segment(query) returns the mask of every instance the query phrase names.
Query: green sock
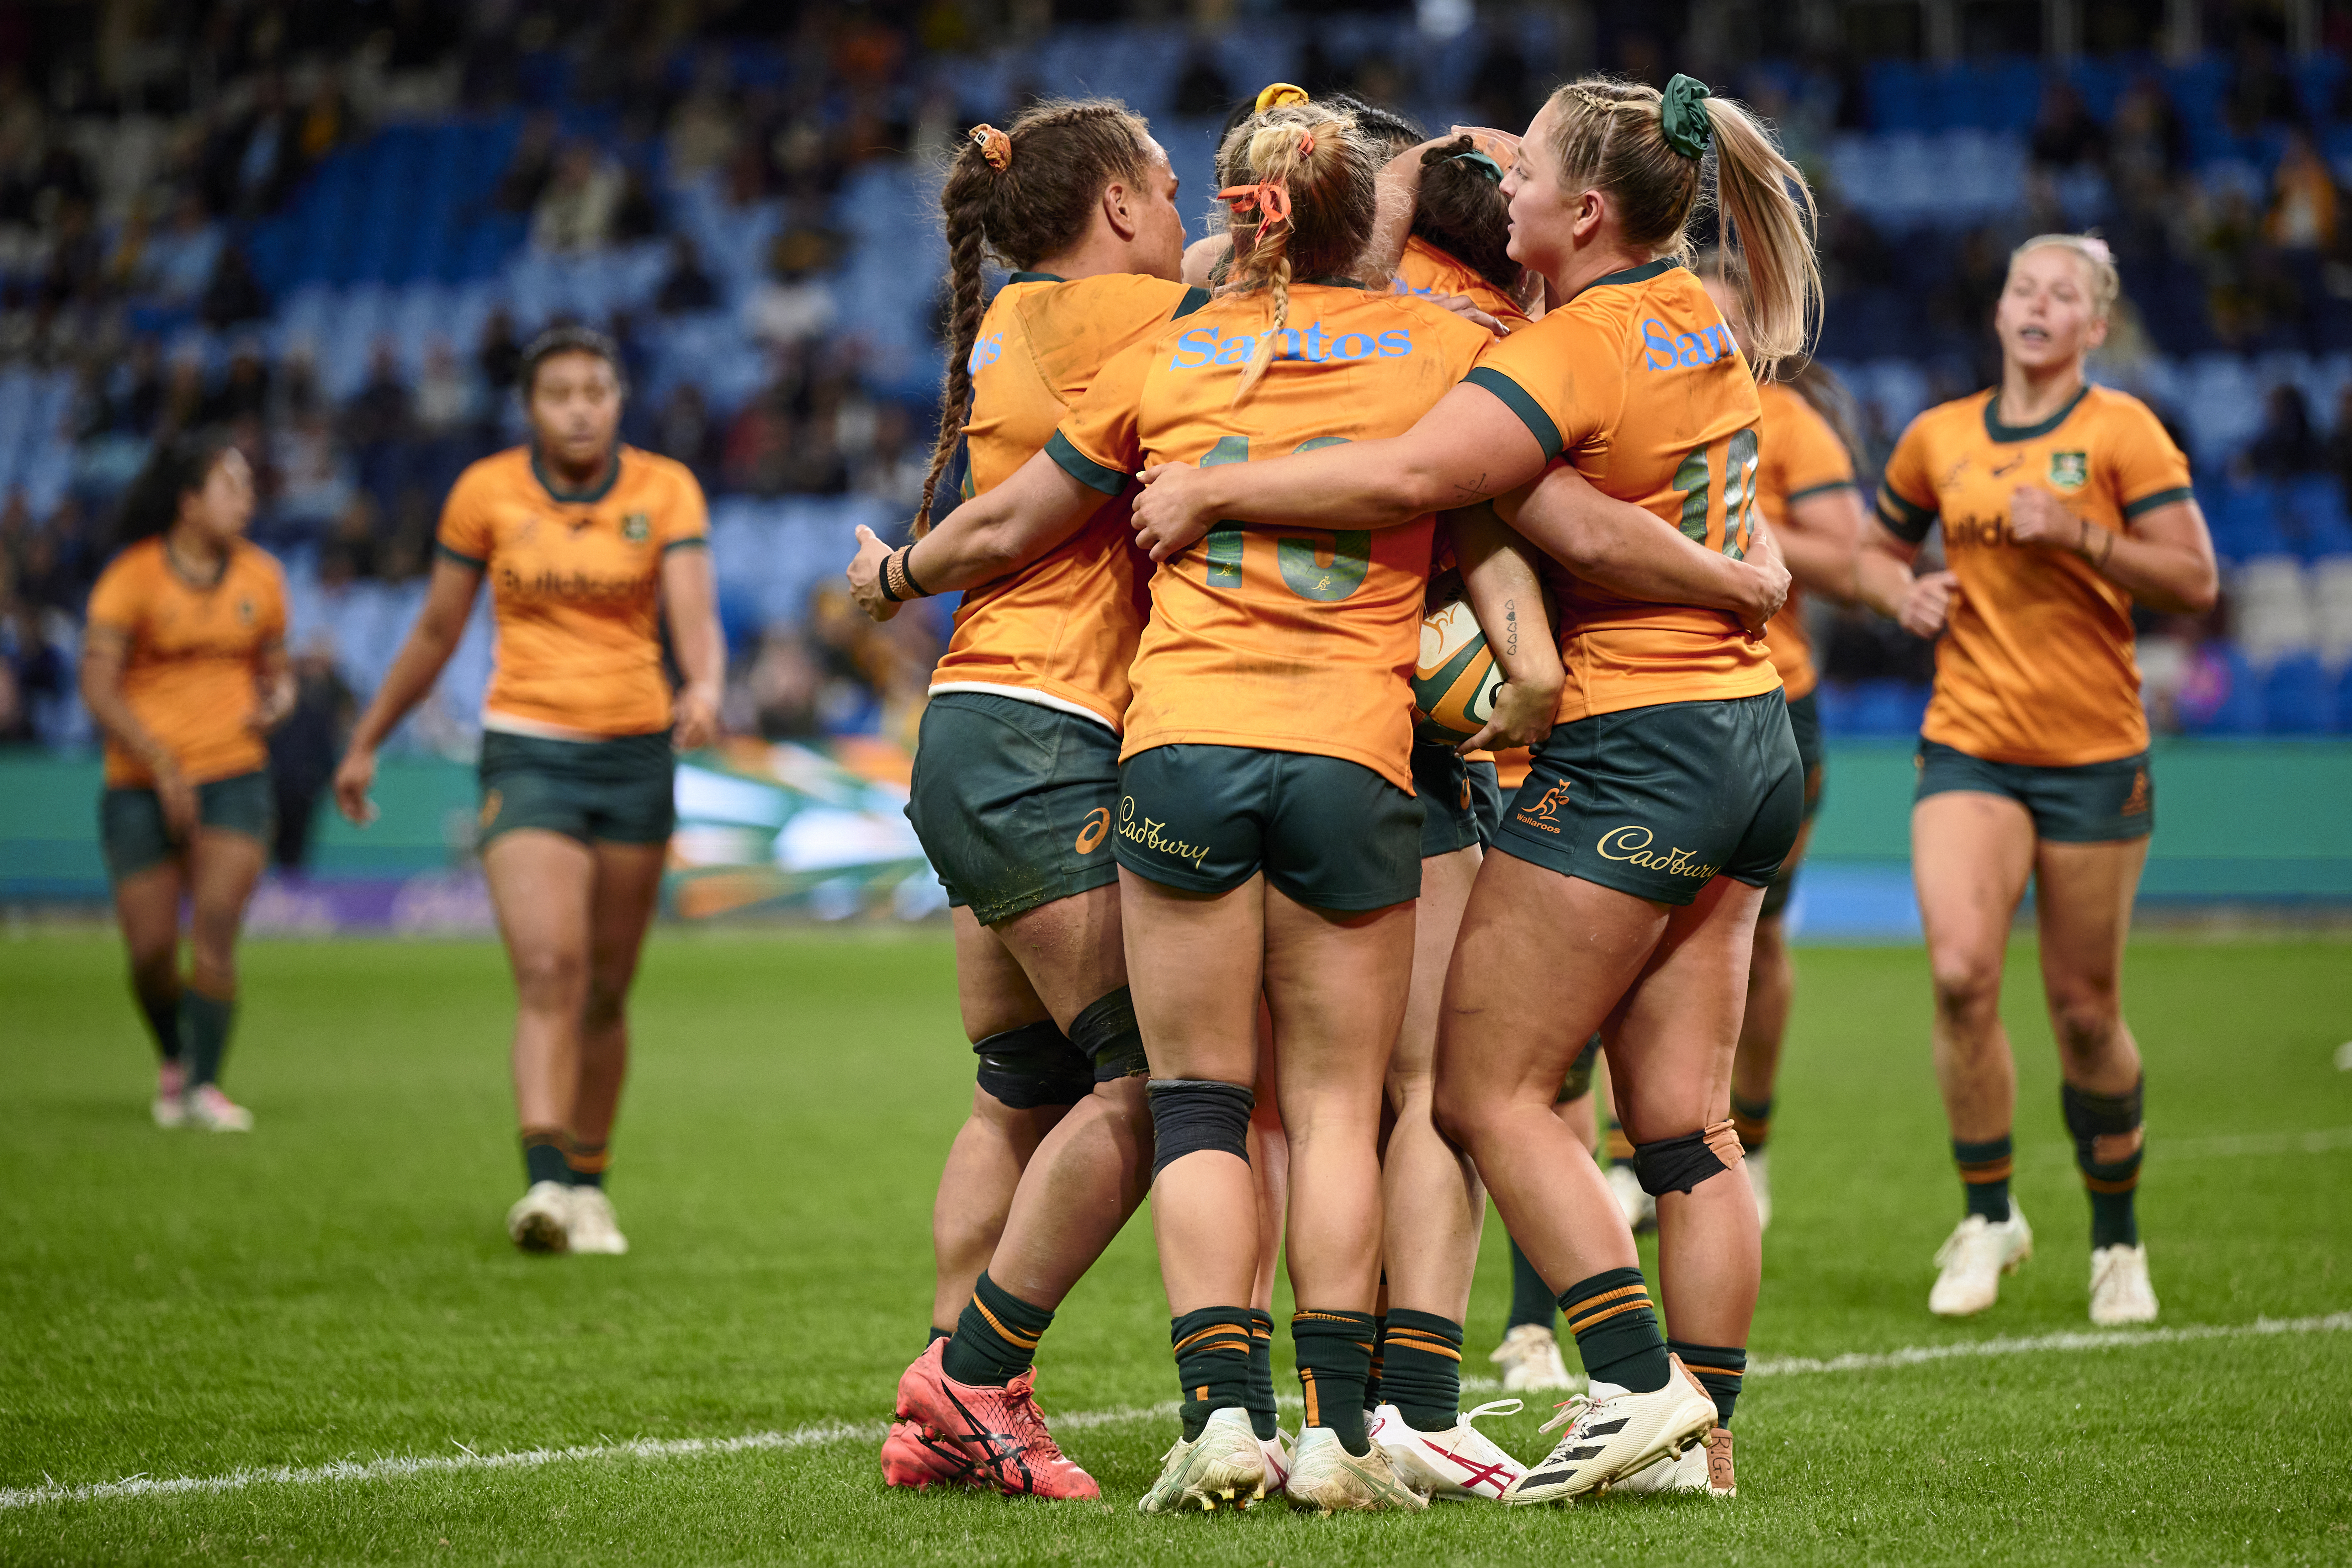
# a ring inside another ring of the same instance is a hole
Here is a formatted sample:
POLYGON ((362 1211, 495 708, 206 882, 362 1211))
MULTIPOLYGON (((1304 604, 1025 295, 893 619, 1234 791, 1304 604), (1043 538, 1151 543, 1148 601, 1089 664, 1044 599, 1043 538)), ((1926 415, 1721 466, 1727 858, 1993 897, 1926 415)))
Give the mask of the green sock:
POLYGON ((1710 1393, 1717 1407, 1718 1425, 1728 1428, 1743 1381, 1747 1360, 1746 1348, 1709 1346, 1669 1340, 1668 1348, 1710 1393))
POLYGON ((1302 1310, 1294 1315, 1291 1327, 1306 1407, 1305 1425, 1332 1428, 1349 1455, 1360 1457, 1369 1451, 1370 1443, 1364 1415, 1366 1385, 1373 1359, 1377 1331, 1373 1317, 1369 1313, 1302 1310))
POLYGON ((1254 1309, 1247 1312, 1251 1342, 1249 1355, 1249 1410, 1255 1433, 1262 1442, 1275 1437, 1278 1428, 1278 1413, 1271 1367, 1271 1347, 1273 1322, 1270 1313, 1254 1309))
POLYGON ((1171 1340, 1182 1396, 1181 1417, 1185 1440, 1198 1439, 1210 1415, 1221 1408, 1249 1406, 1251 1342, 1249 1309, 1219 1307, 1199 1310, 1171 1318, 1171 1340))
POLYGON ((933 1325, 928 1329, 927 1350, 929 1343, 952 1339, 954 1331, 950 1329, 945 1329, 933 1325))
POLYGON ((953 1381, 968 1384, 1005 1385, 1032 1366, 1037 1344, 1055 1316, 1054 1311, 1029 1304, 997 1286, 984 1269, 943 1353, 943 1372, 953 1381))
POLYGON ((139 1005, 148 1024, 161 1061, 168 1063, 179 1062, 183 1057, 182 993, 175 990, 166 994, 151 995, 142 992, 138 994, 139 1005))
POLYGON ((1622 1268, 1591 1276, 1559 1296, 1559 1304, 1574 1335, 1589 1377, 1643 1394, 1664 1388, 1671 1374, 1667 1351, 1639 1268, 1622 1268))
POLYGON ((562 1146, 566 1164, 566 1180, 572 1185, 602 1188, 609 1161, 608 1146, 605 1142, 583 1143, 566 1134, 562 1146))
POLYGON ((1530 1323, 1550 1331, 1555 1327, 1556 1296, 1515 1240, 1509 1244, 1512 1262, 1512 1301, 1506 1331, 1530 1323))
POLYGON ((1396 1406, 1408 1426, 1421 1432, 1444 1431, 1459 1422, 1463 1325, 1440 1316, 1402 1308, 1391 1310, 1385 1319, 1381 1347, 1383 1398, 1396 1406))
POLYGON ((1750 1154, 1762 1152, 1767 1145, 1774 1100, 1769 1096, 1760 1101, 1748 1101, 1735 1092, 1730 1098, 1730 1111, 1736 1135, 1739 1138, 1744 1152, 1750 1154))
POLYGON ((215 998, 191 987, 184 989, 180 1001, 180 1015, 190 1058, 189 1088, 216 1083, 228 1041, 235 1008, 234 998, 215 998))
POLYGON ((562 1184, 569 1184, 569 1173, 562 1152, 563 1138, 560 1130, 526 1128, 520 1133, 526 1171, 527 1184, 532 1185, 550 1181, 562 1184))
POLYGON ((1365 1409, 1375 1409, 1382 1400, 1384 1383, 1384 1362, 1385 1327, 1389 1318, 1384 1314, 1375 1314, 1372 1319, 1373 1331, 1371 1355, 1362 1404, 1365 1409))
POLYGON ((1976 1142, 1952 1141, 1953 1156, 1963 1181, 1969 1215, 1980 1215, 1994 1224, 2006 1223, 2011 1216, 2010 1183, 2013 1162, 2013 1146, 2011 1137, 2004 1135, 1997 1139, 1976 1142))

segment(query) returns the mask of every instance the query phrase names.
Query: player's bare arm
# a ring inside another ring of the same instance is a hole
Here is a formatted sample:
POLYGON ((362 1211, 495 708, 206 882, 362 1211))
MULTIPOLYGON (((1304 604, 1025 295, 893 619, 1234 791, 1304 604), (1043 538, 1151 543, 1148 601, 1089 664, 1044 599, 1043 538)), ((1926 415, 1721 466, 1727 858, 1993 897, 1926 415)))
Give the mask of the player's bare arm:
POLYGON ((1528 490, 1502 498, 1496 508, 1528 540, 1578 575, 1612 592, 1653 603, 1689 605, 1737 614, 1750 632, 1759 631, 1786 599, 1790 574, 1766 552, 1759 559, 1741 561, 1701 546, 1647 509, 1604 495, 1568 463, 1557 464, 1528 490))
POLYGON ((1544 605, 1543 591, 1531 547, 1502 521, 1490 502, 1444 516, 1463 579, 1465 597, 1504 675, 1488 724, 1457 749, 1465 752, 1538 744, 1551 731, 1565 675, 1544 605))
MULTIPOLYGON (((901 567, 917 594, 925 596, 978 586, 1022 569, 1068 540, 1111 498, 1074 479, 1042 450, 1002 483, 963 503, 907 550, 901 567)), ((859 605, 877 620, 887 620, 898 608, 886 591, 885 563, 893 552, 862 524, 856 531, 860 548, 848 567, 850 591, 859 605)))

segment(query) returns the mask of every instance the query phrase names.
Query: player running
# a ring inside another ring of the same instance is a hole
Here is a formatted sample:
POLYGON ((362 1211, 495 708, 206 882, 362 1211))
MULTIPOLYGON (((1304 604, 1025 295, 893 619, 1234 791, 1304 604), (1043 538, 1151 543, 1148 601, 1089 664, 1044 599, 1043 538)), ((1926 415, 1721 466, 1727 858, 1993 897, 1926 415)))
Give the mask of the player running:
POLYGON ((236 994, 236 945, 247 905, 265 863, 274 808, 264 735, 290 711, 295 690, 285 649, 286 605, 282 574, 274 559, 242 537, 253 513, 253 479, 245 456, 219 437, 193 435, 163 442, 129 491, 121 513, 121 536, 131 542, 100 575, 89 605, 80 682, 84 701, 105 735, 105 789, 99 808, 102 845, 135 993, 161 1058, 152 1114, 158 1126, 249 1131, 253 1115, 229 1100, 217 1082, 233 1025, 236 994), (182 900, 191 906, 192 969, 184 981, 179 958, 182 900))
MULTIPOLYGON (((1500 494, 1519 531, 1558 557, 1565 691, 1559 715, 1474 889, 1447 988, 1439 1051, 1438 1125, 1470 1152, 1512 1231, 1547 1280, 1556 1282, 1594 1387, 1555 1452, 1512 1487, 1506 1501, 1536 1502, 1580 1495, 1705 1440, 1713 1490, 1733 1490, 1729 1432, 1759 1270, 1757 1216, 1727 1110, 1756 910, 1797 836, 1802 780, 1776 671, 1738 618, 1681 600, 1643 604, 1576 577, 1577 538, 1593 491, 1647 506, 1712 552, 1742 555, 1762 537, 1751 512, 1760 410, 1748 359, 1680 258, 1712 145, 1721 205, 1756 277, 1752 350, 1768 363, 1799 350, 1820 282, 1806 233, 1811 201, 1801 177, 1741 108, 1678 76, 1665 91, 1592 78, 1559 89, 1529 128, 1507 180, 1515 258, 1546 275, 1555 306, 1541 321, 1496 344, 1469 379, 1402 438, 1255 466, 1245 478, 1174 466, 1153 472, 1135 515, 1157 559, 1182 548, 1216 518, 1364 527, 1500 494), (1612 1085, 1643 1187, 1660 1199, 1661 1268, 1674 1341, 1662 1340, 1625 1223, 1595 1164, 1551 1107, 1570 1066, 1605 1018, 1612 1085)), ((1767 565, 1762 615, 1779 608, 1787 574, 1767 565)))
POLYGON ((621 1254, 628 1248, 604 1189, 608 1143, 628 1059, 625 1000, 657 895, 674 817, 673 749, 692 750, 714 739, 724 668, 701 489, 683 465, 618 443, 624 390, 614 345, 595 331, 567 326, 545 332, 526 350, 519 382, 533 439, 468 467, 445 505, 425 606, 355 731, 334 782, 339 806, 356 824, 369 822, 377 749, 431 689, 459 642, 483 579, 489 578, 499 648, 483 712, 479 852, 519 992, 512 1063, 528 1190, 508 1213, 509 1237, 525 1251, 621 1254), (666 614, 672 651, 687 680, 674 699, 663 669, 660 623, 666 614))
POLYGON ((2093 1209, 2089 1316, 2099 1325, 2151 1321, 2158 1313, 2133 1204, 2143 1153, 2141 1058, 2120 1008, 2120 973, 2134 898, 2153 826, 2153 792, 2131 617, 2134 602, 2167 614, 2205 614, 2218 593, 2214 554, 2182 454, 2137 398, 2085 383, 2084 359, 2104 341, 2120 282, 2105 243, 2087 236, 2041 235, 2016 249, 1992 321, 2004 360, 2000 386, 1923 412, 1903 434, 1885 474, 1864 565, 1868 595, 1916 636, 1941 637, 1934 696, 1921 731, 1912 858, 1935 987, 1934 1058, 1967 1198, 1967 1214, 1939 1251, 1930 1311, 1961 1317, 1993 1305, 2000 1279, 2031 1255, 2032 1231, 2009 1193, 2016 1079, 1998 1004, 2010 925, 2030 877, 2036 889, 2042 979, 2062 1067, 2062 1110, 2093 1209), (1909 563, 1932 524, 1941 521, 1948 570, 1913 579, 1909 563))
POLYGON ((1184 244, 1174 173, 1143 121, 1112 101, 1042 104, 1004 130, 975 128, 940 194, 950 259, 954 327, 939 437, 913 544, 892 552, 863 528, 849 579, 861 605, 887 618, 905 599, 967 588, 922 721, 908 815, 954 906, 961 1008, 980 1066, 971 1112, 951 1148, 934 1206, 937 1280, 930 1345, 900 1379, 896 1421, 880 1455, 887 1483, 918 1487, 970 1479, 1009 1494, 1092 1499, 1097 1484, 1055 1446, 1034 1400, 1034 1356, 1062 1300, 1117 1234, 1148 1189, 1151 1136, 1144 1052, 1127 979, 1112 833, 1128 671, 1149 605, 1122 508, 1108 509, 1077 530, 989 539, 967 552, 971 507, 929 530, 932 500, 960 438, 967 446, 971 493, 985 498, 1041 450, 1110 357, 1205 304, 1208 295, 1175 281, 1184 244), (1011 280, 982 311, 983 249, 1013 266, 1011 280))
MULTIPOLYGON (((1804 778, 1802 825, 1788 859, 1767 889, 1758 918, 1744 1016, 1733 1069, 1730 1107, 1758 1207, 1759 1228, 1769 1226, 1771 1210, 1766 1151, 1779 1062, 1795 983, 1783 918, 1821 800, 1825 756, 1816 692, 1819 681, 1804 617, 1805 589, 1852 601, 1856 595, 1856 564, 1864 521, 1852 454, 1859 448, 1850 418, 1851 398, 1831 372, 1811 359, 1790 374, 1759 384, 1762 416, 1755 501, 1793 579, 1789 599, 1766 629, 1768 647, 1781 681, 1804 778)), ((1696 270, 1734 334, 1747 338, 1748 275, 1739 258, 1717 250, 1699 259, 1696 270)))

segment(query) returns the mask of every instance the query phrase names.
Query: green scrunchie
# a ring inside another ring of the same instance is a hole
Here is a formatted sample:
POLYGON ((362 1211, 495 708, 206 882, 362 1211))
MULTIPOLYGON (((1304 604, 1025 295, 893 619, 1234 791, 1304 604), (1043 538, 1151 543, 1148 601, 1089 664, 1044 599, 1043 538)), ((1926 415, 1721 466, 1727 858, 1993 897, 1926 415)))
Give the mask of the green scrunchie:
POLYGON ((1505 174, 1494 158, 1482 152, 1472 151, 1452 155, 1444 161, 1464 163, 1482 177, 1499 186, 1505 174))
POLYGON ((1711 116, 1703 105, 1710 94, 1707 86, 1696 79, 1678 73, 1671 79, 1662 97, 1662 128, 1664 138, 1675 152, 1694 161, 1702 158, 1712 138, 1711 116))

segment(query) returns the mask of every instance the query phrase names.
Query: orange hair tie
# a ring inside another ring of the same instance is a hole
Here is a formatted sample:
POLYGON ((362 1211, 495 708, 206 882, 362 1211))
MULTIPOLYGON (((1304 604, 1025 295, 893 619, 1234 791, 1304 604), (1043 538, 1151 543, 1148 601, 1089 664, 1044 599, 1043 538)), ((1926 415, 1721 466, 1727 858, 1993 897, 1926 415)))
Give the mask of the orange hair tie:
POLYGON ((1314 134, 1311 131, 1303 132, 1297 155, 1303 159, 1311 157, 1317 145, 1314 134))
POLYGON ((996 171, 1003 172, 1009 164, 1013 154, 1009 134, 987 123, 973 127, 970 133, 971 140, 981 151, 985 161, 996 171))
POLYGON ((1287 221, 1291 216, 1290 201, 1286 185, 1277 182, 1263 182, 1257 184, 1224 188, 1216 193, 1216 199, 1229 202, 1236 215, 1254 209, 1261 211, 1268 221, 1276 220, 1287 221))

